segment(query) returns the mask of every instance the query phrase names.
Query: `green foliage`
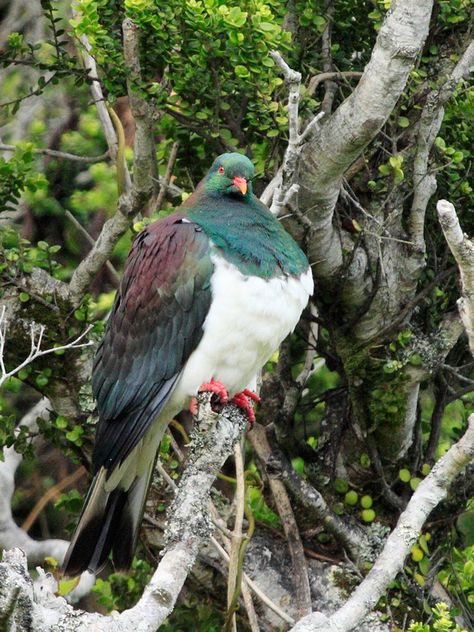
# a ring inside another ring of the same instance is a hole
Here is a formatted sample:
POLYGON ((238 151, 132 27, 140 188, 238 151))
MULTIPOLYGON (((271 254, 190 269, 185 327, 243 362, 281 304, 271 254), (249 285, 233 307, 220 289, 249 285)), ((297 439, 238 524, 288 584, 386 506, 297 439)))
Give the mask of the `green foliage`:
POLYGON ((440 580, 447 589, 463 596, 464 601, 468 606, 474 615, 474 544, 464 549, 453 548, 451 552, 451 558, 440 572, 438 576, 440 580))
POLYGON ((122 573, 111 573, 106 580, 98 578, 92 590, 101 605, 109 612, 113 610, 123 610, 131 607, 136 603, 143 592, 144 588, 149 581, 153 572, 151 565, 146 561, 142 559, 134 558, 130 571, 126 574, 122 573))
POLYGON ((448 606, 444 603, 440 602, 433 608, 432 613, 433 616, 431 624, 412 623, 409 628, 409 632, 469 632, 456 624, 449 610, 448 606))
POLYGON ((24 143, 23 145, 16 148, 9 161, 0 156, 0 209, 3 210, 15 204, 24 191, 34 192, 41 188, 45 188, 47 184, 43 174, 34 173, 34 160, 33 145, 30 143, 24 143))
POLYGON ((159 629, 165 632, 187 632, 191 630, 198 632, 219 632, 222 628, 225 617, 215 606, 208 596, 203 597, 188 593, 185 598, 180 600, 180 602, 169 617, 159 629))

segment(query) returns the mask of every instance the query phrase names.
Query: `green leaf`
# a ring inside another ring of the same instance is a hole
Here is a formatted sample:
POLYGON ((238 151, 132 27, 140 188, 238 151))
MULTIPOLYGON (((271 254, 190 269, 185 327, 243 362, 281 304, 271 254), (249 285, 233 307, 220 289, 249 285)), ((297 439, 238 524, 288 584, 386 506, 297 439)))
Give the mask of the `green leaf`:
POLYGON ((413 477, 410 481, 410 486, 414 492, 417 488, 421 482, 421 479, 417 477, 413 477))
POLYGON ((408 118, 403 116, 401 116, 400 118, 399 116, 398 123, 399 127, 403 128, 407 128, 410 126, 410 122, 408 118))
POLYGON ((77 585, 80 579, 80 575, 72 579, 66 580, 60 580, 58 588, 58 595, 63 597, 71 592, 77 585))
POLYGON ((304 474, 304 470, 305 464, 304 460, 300 457, 296 457, 291 460, 294 471, 301 476, 304 474))
POLYGON ((241 65, 236 65, 234 69, 235 74, 240 78, 246 78, 250 76, 250 72, 249 71, 245 66, 241 65))
POLYGON ((457 522, 457 527, 463 536, 464 540, 464 544, 467 546, 474 546, 474 508, 459 515, 457 522))
POLYGON ((265 32, 269 32, 275 30, 276 26, 274 24, 267 22, 261 22, 258 26, 259 29, 265 32))
POLYGON ((407 483, 409 482, 411 478, 411 474, 409 470, 407 469, 400 469, 399 472, 399 477, 402 482, 407 483))
POLYGON ((67 428, 68 424, 68 420, 66 417, 62 416, 58 416, 55 421, 55 426, 59 429, 63 429, 67 428))

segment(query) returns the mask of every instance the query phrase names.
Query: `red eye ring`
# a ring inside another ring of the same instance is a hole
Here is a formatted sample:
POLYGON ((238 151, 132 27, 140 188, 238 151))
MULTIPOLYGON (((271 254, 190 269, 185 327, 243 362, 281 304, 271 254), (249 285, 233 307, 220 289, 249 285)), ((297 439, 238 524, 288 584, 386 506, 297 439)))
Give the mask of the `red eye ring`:
POLYGON ((218 171, 218 173, 222 175, 225 171, 224 167, 223 166, 219 166, 218 171))

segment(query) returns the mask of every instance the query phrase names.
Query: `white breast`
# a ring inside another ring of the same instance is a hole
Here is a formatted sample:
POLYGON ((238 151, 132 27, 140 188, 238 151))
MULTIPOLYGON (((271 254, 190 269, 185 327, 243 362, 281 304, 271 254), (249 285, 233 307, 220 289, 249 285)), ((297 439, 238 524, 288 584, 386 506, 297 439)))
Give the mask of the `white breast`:
POLYGON ((190 397, 197 394, 199 386, 213 378, 223 383, 231 396, 246 387, 288 334, 294 329, 313 289, 313 281, 310 268, 299 278, 279 278, 266 281, 257 277, 243 275, 237 268, 223 259, 220 255, 214 254, 212 258, 215 267, 211 285, 212 293, 212 304, 203 326, 204 334, 198 346, 189 358, 170 399, 150 430, 120 467, 116 468, 106 485, 106 490, 111 491, 118 485, 127 490, 137 476, 144 475, 149 459, 153 457, 169 420, 188 405, 190 397))
POLYGON ((237 268, 215 253, 212 257, 215 268, 212 280, 212 305, 203 326, 204 334, 198 346, 189 358, 172 398, 177 403, 195 394, 201 384, 213 378, 223 383, 231 394, 242 391, 296 325, 313 289, 312 275, 310 268, 299 278, 284 277, 266 280, 253 276, 245 276, 237 268))

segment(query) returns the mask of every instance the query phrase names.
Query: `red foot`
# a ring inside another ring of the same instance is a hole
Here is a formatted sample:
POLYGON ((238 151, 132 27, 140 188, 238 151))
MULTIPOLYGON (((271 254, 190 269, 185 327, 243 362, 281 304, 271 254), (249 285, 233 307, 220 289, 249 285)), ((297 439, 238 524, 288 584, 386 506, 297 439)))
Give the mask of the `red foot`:
POLYGON ((248 389, 245 390, 237 394, 232 398, 232 402, 240 408, 245 412, 248 418, 251 427, 253 425, 256 419, 254 411, 249 399, 257 403, 261 402, 260 401, 260 397, 256 394, 248 389))
POLYGON ((261 401, 261 399, 259 395, 249 389, 245 389, 242 392, 245 396, 251 399, 256 403, 259 404, 261 401))
POLYGON ((190 398, 189 406, 189 410, 190 412, 193 416, 197 415, 198 409, 198 407, 197 398, 193 396, 193 397, 190 398))
POLYGON ((226 387, 220 382, 216 380, 212 379, 209 383, 204 383, 199 387, 198 392, 210 392, 213 394, 211 400, 211 408, 216 412, 220 412, 225 404, 229 401, 228 393, 226 387))

